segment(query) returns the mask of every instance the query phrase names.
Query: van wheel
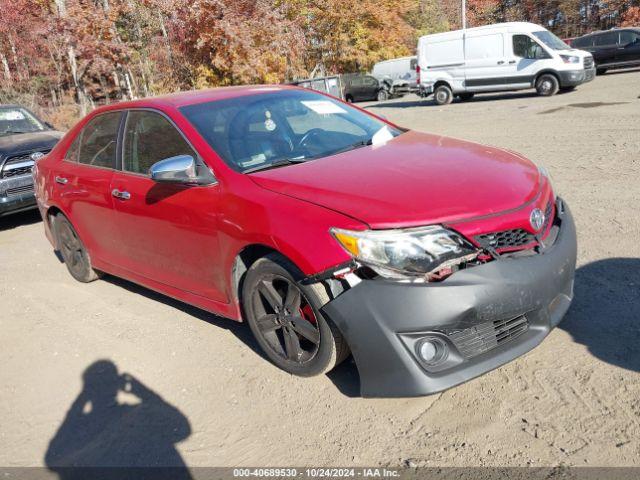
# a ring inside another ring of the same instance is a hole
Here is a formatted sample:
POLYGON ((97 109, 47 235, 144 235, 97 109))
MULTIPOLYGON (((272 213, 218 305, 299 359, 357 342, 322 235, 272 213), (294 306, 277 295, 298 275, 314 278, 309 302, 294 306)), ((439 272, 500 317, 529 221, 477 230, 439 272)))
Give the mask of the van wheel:
POLYGON ((345 100, 349 103, 353 103, 354 99, 353 98, 351 95, 346 95, 345 100))
POLYGON ((387 91, 383 89, 381 90, 379 90, 377 94, 377 101, 384 101, 388 100, 389 96, 387 91))
POLYGON ((88 283, 97 279, 101 276, 100 272, 96 271, 92 268, 90 258, 86 249, 72 225, 63 215, 59 213, 54 217, 54 230, 59 251, 68 270, 74 279, 84 283, 88 283))
POLYGON ((542 96, 553 96, 558 92, 560 87, 558 79, 554 75, 550 74, 542 74, 538 79, 536 83, 536 89, 538 94, 542 96))
POLYGON ((459 95, 460 100, 464 102, 466 102, 472 100, 474 97, 474 93, 463 93, 459 95))
POLYGON ((605 68, 597 68, 596 70, 596 74, 599 75, 604 75, 607 71, 607 69, 605 68))
POLYGON ((242 304, 245 318, 256 340, 269 359, 278 367, 294 375, 308 377, 322 374, 331 370, 348 356, 349 350, 345 340, 336 326, 320 312, 320 308, 330 300, 322 285, 302 285, 297 282, 304 277, 295 266, 281 256, 273 254, 257 260, 248 270, 242 289, 242 304))
POLYGON ((445 105, 450 104, 453 100, 453 94, 451 88, 447 85, 440 85, 435 89, 434 93, 434 97, 436 104, 441 105, 445 105))

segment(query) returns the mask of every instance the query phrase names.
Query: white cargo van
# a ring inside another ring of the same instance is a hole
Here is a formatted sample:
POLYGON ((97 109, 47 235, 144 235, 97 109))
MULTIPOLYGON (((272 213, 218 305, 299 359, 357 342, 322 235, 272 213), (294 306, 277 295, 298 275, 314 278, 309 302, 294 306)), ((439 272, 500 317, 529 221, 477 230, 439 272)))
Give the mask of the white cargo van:
POLYGON ((371 75, 379 79, 390 79, 399 87, 405 87, 410 91, 417 91, 417 56, 408 56, 379 62, 374 65, 372 70, 371 75))
POLYGON ((553 95, 561 89, 571 89, 582 83, 590 81, 595 77, 595 69, 592 55, 587 52, 573 49, 544 27, 530 23, 517 22, 492 25, 424 36, 418 40, 418 82, 420 95, 425 97, 434 94, 435 102, 441 105, 451 103, 456 95, 464 101, 469 100, 477 93, 535 88, 541 96, 553 95))

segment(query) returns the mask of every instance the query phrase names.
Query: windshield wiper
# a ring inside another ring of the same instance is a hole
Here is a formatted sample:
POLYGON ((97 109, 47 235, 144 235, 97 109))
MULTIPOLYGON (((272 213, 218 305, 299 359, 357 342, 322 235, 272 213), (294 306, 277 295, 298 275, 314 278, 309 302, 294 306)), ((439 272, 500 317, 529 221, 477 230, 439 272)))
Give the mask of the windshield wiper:
POLYGON ((280 167, 294 164, 303 163, 307 160, 303 159, 296 159, 284 158, 275 161, 271 163, 249 168, 243 171, 244 174, 267 170, 280 167))
POLYGON ((323 156, 334 155, 366 146, 369 146, 373 144, 373 138, 369 138, 371 139, 359 141, 341 148, 332 152, 323 154, 323 156))

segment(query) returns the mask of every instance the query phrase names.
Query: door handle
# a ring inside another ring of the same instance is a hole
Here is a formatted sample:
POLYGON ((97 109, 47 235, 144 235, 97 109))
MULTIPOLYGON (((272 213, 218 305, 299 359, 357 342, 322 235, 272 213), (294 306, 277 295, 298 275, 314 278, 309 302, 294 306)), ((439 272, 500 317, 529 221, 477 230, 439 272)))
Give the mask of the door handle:
POLYGON ((498 61, 497 64, 500 65, 504 64, 506 62, 504 61, 498 61))
POLYGON ((113 189, 111 193, 113 197, 123 200, 129 200, 131 197, 130 193, 126 191, 121 191, 117 189, 113 189))
POLYGON ((511 60, 513 61, 509 61, 510 66, 511 65, 516 64, 516 60, 511 60))
POLYGON ((68 183, 68 179, 64 177, 56 176, 55 178, 55 182, 62 185, 66 185, 68 183))

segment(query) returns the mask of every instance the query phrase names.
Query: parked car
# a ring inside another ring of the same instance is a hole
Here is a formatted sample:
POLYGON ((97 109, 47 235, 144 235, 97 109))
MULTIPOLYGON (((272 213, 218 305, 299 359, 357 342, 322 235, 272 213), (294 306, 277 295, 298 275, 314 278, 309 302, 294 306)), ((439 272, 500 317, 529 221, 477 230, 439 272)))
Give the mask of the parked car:
POLYGON ((597 72, 599 74, 604 74, 608 69, 624 68, 636 66, 640 66, 640 28, 625 28, 596 32, 574 39, 571 46, 590 52, 594 56, 597 72))
POLYGON ((416 67, 417 68, 417 56, 408 56, 384 61, 376 63, 372 68, 371 75, 379 79, 391 79, 396 90, 404 90, 407 92, 418 92, 416 67))
POLYGON ((32 167, 37 160, 47 154, 62 136, 61 132, 55 131, 52 126, 40 120, 31 112, 25 108, 17 105, 0 105, 0 216, 36 208, 32 174, 32 167))
POLYGON ((407 130, 326 95, 295 87, 253 86, 191 92, 100 107, 75 126, 46 158, 36 164, 37 198, 47 237, 62 256, 71 275, 82 283, 94 280, 104 272, 124 278, 219 315, 248 323, 260 347, 275 365, 295 375, 310 376, 329 371, 352 351, 359 372, 363 396, 409 396, 430 394, 464 382, 520 356, 540 343, 562 319, 572 300, 577 236, 569 207, 554 192, 546 171, 516 153, 449 138, 407 130))
POLYGON ((392 96, 391 88, 392 82, 385 82, 370 75, 358 74, 347 74, 342 76, 343 88, 343 99, 350 103, 362 101, 372 101, 370 100, 384 101, 388 99, 392 96))
POLYGON ((567 90, 594 79, 595 73, 593 58, 590 53, 572 49, 552 33, 538 25, 520 22, 498 24, 420 37, 418 44, 418 69, 420 91, 423 98, 433 94, 437 104, 442 105, 451 103, 455 96, 466 102, 477 93, 528 89, 535 88, 540 95, 547 96, 553 95, 562 89, 567 90))

